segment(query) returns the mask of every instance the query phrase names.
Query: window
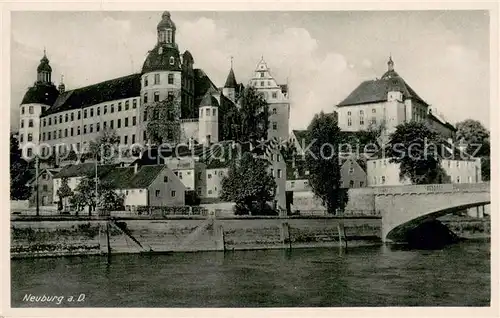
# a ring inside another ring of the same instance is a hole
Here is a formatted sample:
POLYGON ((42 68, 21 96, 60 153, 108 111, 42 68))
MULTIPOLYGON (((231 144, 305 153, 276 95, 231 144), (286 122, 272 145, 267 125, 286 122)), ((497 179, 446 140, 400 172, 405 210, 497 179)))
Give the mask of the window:
POLYGON ((359 184, 360 187, 364 187, 364 182, 362 181, 360 181, 359 184))
POLYGON ((348 126, 352 126, 352 119, 350 118, 348 118, 347 122, 348 126))
POLYGON ((260 81, 260 86, 264 86, 264 81, 260 81))
POLYGON ((147 141, 147 134, 145 130, 143 132, 143 140, 146 141, 147 141))
POLYGON ((89 133, 93 133, 93 124, 90 124, 89 127, 89 133))
POLYGON ((99 132, 100 130, 100 123, 96 123, 96 132, 99 132))
POLYGON ((103 110, 103 114, 106 114, 107 112, 107 105, 104 105, 103 110))
POLYGON ((81 111, 78 111, 77 114, 77 120, 80 120, 81 118, 81 111))
POLYGON ((34 126, 33 121, 34 120, 30 119, 29 118, 28 127, 33 127, 34 126))
POLYGON ((182 179, 183 177, 182 173, 180 170, 178 174, 179 179, 182 179))
POLYGON ((121 128, 121 119, 117 119, 117 128, 121 128))
POLYGON ((44 131, 42 134, 42 141, 45 141, 46 135, 46 134, 44 131))
POLYGON ((50 126, 52 123, 51 117, 49 117, 48 120, 48 125, 50 126))
POLYGON ((129 123, 128 119, 130 118, 126 117, 124 120, 124 127, 128 127, 128 123, 129 123))
POLYGON ((375 125, 377 122, 375 117, 372 117, 371 122, 371 123, 375 125))
POLYGON ((32 156, 32 148, 28 148, 27 151, 27 156, 30 157, 32 156))
POLYGON ((155 196, 158 197, 160 197, 160 190, 156 190, 155 192, 155 196))
POLYGON ((354 186, 354 181, 352 180, 350 180, 349 185, 350 188, 353 188, 354 186))
POLYGON ((69 129, 65 128, 64 133, 64 137, 68 137, 68 130, 69 129))
POLYGON ((107 122, 105 120, 103 123, 103 130, 106 130, 107 126, 107 122))
POLYGON ((128 142, 128 137, 126 134, 124 137, 124 144, 126 144, 127 146, 128 142))
POLYGON ((147 121, 147 110, 144 110, 143 115, 143 117, 144 121, 147 121))
POLYGON ((210 109, 207 108, 206 111, 206 116, 210 116, 210 109))
POLYGON ((93 117, 94 115, 94 109, 92 108, 90 108, 90 117, 93 117))
POLYGON ((164 183, 167 183, 168 181, 168 176, 164 176, 164 183))
POLYGON ((280 178, 281 178, 282 171, 283 170, 279 169, 277 171, 277 177, 280 178))
POLYGON ((25 107, 23 107, 25 106, 21 107, 21 114, 23 114, 24 116, 25 112, 25 107))
POLYGON ((353 174, 354 170, 353 166, 352 168, 351 166, 349 169, 349 174, 353 174))
POLYGON ((133 109, 136 109, 137 105, 137 102, 134 98, 132 105, 133 105, 133 109))
POLYGON ((61 128, 58 132, 58 138, 62 138, 62 130, 61 128))
POLYGON ((146 92, 143 97, 143 100, 144 104, 148 103, 148 97, 146 92))
POLYGON ((59 115, 59 122, 60 124, 63 123, 63 119, 62 115, 59 115))
POLYGON ((174 57, 170 57, 169 61, 170 65, 174 65, 175 61, 174 57))
POLYGON ((33 106, 29 106, 29 114, 33 114, 34 113, 34 109, 33 106))
POLYGON ((133 145, 135 142, 135 134, 132 134, 131 137, 131 141, 133 145))
POLYGON ((145 76, 144 79, 144 86, 147 87, 148 85, 148 76, 145 76))
POLYGON ((87 132, 87 127, 85 124, 83 127, 83 134, 86 134, 87 132))
POLYGON ((208 173, 207 178, 210 179, 212 178, 212 174, 208 173))
POLYGON ((70 129, 70 136, 74 136, 74 129, 72 126, 70 129))
POLYGON ((276 161, 279 162, 280 162, 280 156, 278 153, 276 156, 276 161))
POLYGON ((202 176, 201 172, 198 172, 198 180, 201 180, 202 176))
POLYGON ((374 107, 372 110, 372 113, 376 113, 376 109, 374 107))
POLYGON ((154 102, 158 102, 160 99, 159 92, 157 91, 155 92, 154 93, 154 102))
POLYGON ((155 85, 160 84, 160 74, 155 74, 154 77, 154 83, 155 85))
POLYGON ((77 129, 77 135, 80 135, 80 126, 78 126, 77 129))
MULTIPOLYGON (((20 142, 22 143, 24 140, 24 135, 22 134, 20 134, 20 142)), ((50 141, 50 138, 49 139, 50 141)))
POLYGON ((85 109, 83 115, 84 119, 87 118, 87 109, 85 109))
POLYGON ((277 130, 277 122, 273 122, 272 127, 273 125, 273 130, 277 130))
POLYGON ((351 116, 351 111, 348 111, 347 114, 349 116, 351 116))
MULTIPOLYGON (((46 125, 46 120, 44 117, 43 122, 43 127, 47 126, 46 125)), ((21 128, 22 128, 22 127, 21 126, 21 128)))
POLYGON ((364 118, 362 117, 360 117, 360 125, 364 125, 364 118))
POLYGON ((70 121, 74 121, 74 114, 73 111, 70 115, 70 121))
POLYGON ((377 178, 375 177, 373 177, 373 184, 377 184, 377 178))
POLYGON ((65 117, 65 122, 68 122, 68 115, 66 112, 65 117))
POLYGON ((274 170, 272 167, 270 170, 270 175, 274 177, 274 170))
POLYGON ((20 124, 20 128, 24 128, 24 120, 21 120, 20 124))
POLYGON ((171 197, 175 197, 176 195, 176 191, 172 190, 171 193, 171 197))
POLYGON ((135 126, 136 124, 136 116, 133 116, 132 119, 132 126, 135 126))
POLYGON ((457 176, 457 180, 456 178, 458 184, 459 182, 460 184, 460 176, 457 176))
POLYGON ((110 129, 114 129, 114 121, 112 120, 110 120, 110 129))
POLYGON ((168 100, 171 101, 175 98, 174 97, 173 92, 169 91, 168 94, 168 100))
POLYGON ((264 76, 264 72, 260 72, 260 77, 263 78, 264 76))
POLYGON ((118 104, 118 109, 117 110, 118 112, 122 111, 122 104, 120 101, 118 104))
POLYGON ((277 92, 272 92, 272 98, 275 98, 273 99, 277 98, 277 92))
POLYGON ((172 74, 168 74, 168 84, 174 84, 174 75, 172 74))
POLYGON ((384 184, 385 184, 385 176, 382 176, 381 179, 381 183, 384 184))
POLYGON ((129 102, 128 99, 125 103, 125 111, 129 110, 129 102))
POLYGON ((43 192, 44 191, 48 191, 48 187, 45 183, 42 187, 43 192))
POLYGON ((460 161, 457 160, 456 163, 456 167, 460 167, 460 161))
POLYGON ((110 107, 110 113, 114 113, 114 104, 111 104, 110 107))
POLYGON ((32 141, 33 137, 32 133, 28 133, 27 141, 30 142, 32 141))

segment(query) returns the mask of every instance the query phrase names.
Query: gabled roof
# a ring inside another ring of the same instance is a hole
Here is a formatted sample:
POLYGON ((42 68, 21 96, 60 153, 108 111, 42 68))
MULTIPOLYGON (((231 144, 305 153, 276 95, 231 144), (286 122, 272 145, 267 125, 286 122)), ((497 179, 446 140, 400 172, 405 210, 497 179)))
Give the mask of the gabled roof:
MULTIPOLYGON (((45 173, 47 173, 53 177, 55 175, 62 169, 59 168, 43 168, 45 169, 40 169, 38 176, 39 178, 45 173)), ((33 173, 32 177, 28 180, 27 184, 30 184, 36 180, 36 177, 34 173, 33 173)))
POLYGON ((55 101, 54 105, 47 110, 42 116, 44 116, 63 111, 82 108, 109 101, 140 96, 141 84, 141 74, 133 74, 127 76, 121 77, 84 87, 68 91, 60 95, 55 101))
MULTIPOLYGON (((94 176, 96 167, 94 163, 85 163, 81 164, 74 164, 65 166, 57 173, 52 178, 62 178, 66 177, 70 178, 73 177, 77 177, 94 176)), ((97 165, 97 172, 99 178, 100 178, 108 173, 118 165, 109 164, 111 165, 97 165)))
POLYGON ((387 101, 387 93, 391 90, 401 91, 404 99, 413 99, 418 101, 427 106, 429 105, 421 98, 417 94, 395 71, 387 71, 381 79, 364 81, 350 94, 341 102, 337 105, 338 107, 347 106, 367 104, 387 101))
POLYGON ((148 187, 157 177, 161 171, 168 167, 165 165, 148 165, 139 167, 137 173, 135 173, 135 166, 121 167, 117 167, 110 171, 101 181, 106 182, 113 188, 118 189, 144 189, 148 187))

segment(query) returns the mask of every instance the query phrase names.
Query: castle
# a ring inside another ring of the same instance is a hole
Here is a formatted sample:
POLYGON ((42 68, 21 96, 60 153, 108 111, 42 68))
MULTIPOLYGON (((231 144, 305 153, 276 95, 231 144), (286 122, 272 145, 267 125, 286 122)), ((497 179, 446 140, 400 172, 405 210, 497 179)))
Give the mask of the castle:
MULTIPOLYGON (((149 144, 150 140, 146 132, 147 122, 154 119, 147 112, 147 106, 160 101, 170 101, 173 109, 168 110, 172 118, 180 127, 179 142, 209 145, 226 139, 221 134, 225 115, 232 107, 239 107, 239 96, 244 86, 237 83, 232 65, 223 88, 217 87, 202 69, 194 68, 194 58, 188 50, 181 54, 176 41, 176 27, 169 12, 164 12, 157 26, 157 43, 148 53, 140 73, 133 74, 72 90, 66 90, 63 80, 56 88, 52 81, 52 69, 45 53, 37 69, 37 81, 27 91, 20 106, 19 145, 26 157, 31 157, 36 147, 41 157, 61 151, 61 147, 70 147, 77 152, 83 151, 89 142, 96 139, 101 131, 109 129, 116 132, 122 145, 149 144)), ((279 85, 271 75, 263 57, 255 69, 255 73, 249 84, 261 92, 269 105, 270 121, 268 132, 269 138, 287 139, 289 114, 290 110, 287 85, 279 85)))

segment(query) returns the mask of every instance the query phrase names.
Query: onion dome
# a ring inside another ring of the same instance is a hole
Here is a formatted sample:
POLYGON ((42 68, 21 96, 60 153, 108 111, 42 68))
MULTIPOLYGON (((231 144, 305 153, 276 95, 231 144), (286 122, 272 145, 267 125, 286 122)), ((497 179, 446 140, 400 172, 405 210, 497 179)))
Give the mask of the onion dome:
POLYGON ((166 11, 162 13, 162 20, 158 23, 157 28, 158 30, 163 29, 167 29, 167 28, 175 30, 176 28, 175 24, 171 19, 171 17, 170 12, 166 11))
POLYGON ((38 73, 45 72, 52 72, 52 69, 50 65, 49 66, 49 61, 44 51, 44 55, 40 61, 40 63, 38 67, 37 66, 37 71, 38 73))
POLYGON ((59 91, 57 89, 54 84, 48 83, 38 83, 28 89, 23 98, 21 104, 26 104, 37 103, 52 106, 59 95, 59 91))
POLYGON ((217 99, 208 92, 204 95, 204 96, 200 104, 200 107, 210 106, 214 107, 218 107, 219 105, 217 99))
POLYGON ((161 44, 158 44, 154 49, 149 52, 143 65, 142 71, 143 75, 145 73, 157 71, 181 71, 181 61, 179 52, 177 48, 176 48, 161 44))

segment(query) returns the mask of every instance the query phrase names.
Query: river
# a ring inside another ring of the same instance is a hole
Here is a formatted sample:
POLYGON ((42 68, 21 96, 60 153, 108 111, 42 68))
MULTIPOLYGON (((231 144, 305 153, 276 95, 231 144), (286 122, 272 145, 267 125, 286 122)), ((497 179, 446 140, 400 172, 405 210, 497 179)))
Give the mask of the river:
POLYGON ((410 250, 399 247, 380 246, 350 248, 347 252, 336 249, 319 248, 315 249, 241 251, 222 253, 182 253, 167 255, 115 255, 108 266, 105 258, 97 256, 57 258, 19 259, 11 260, 12 286, 12 307, 238 307, 355 306, 490 306, 490 244, 486 242, 463 242, 437 250, 410 250), (29 301, 44 296, 58 296, 60 301, 29 301), (76 297, 70 302, 70 296, 76 297))

